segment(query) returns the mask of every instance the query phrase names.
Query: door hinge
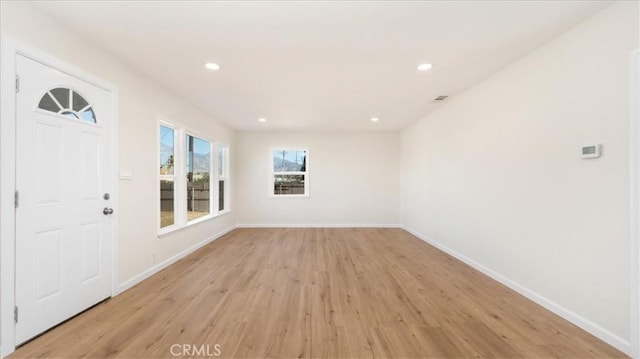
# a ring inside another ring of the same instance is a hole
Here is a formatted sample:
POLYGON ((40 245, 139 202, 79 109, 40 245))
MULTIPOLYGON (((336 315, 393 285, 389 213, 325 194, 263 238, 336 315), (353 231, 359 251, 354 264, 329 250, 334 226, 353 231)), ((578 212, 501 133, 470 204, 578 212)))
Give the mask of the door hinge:
POLYGON ((17 190, 15 191, 14 200, 15 208, 17 209, 19 206, 19 191, 17 190))
POLYGON ((16 75, 16 79, 15 88, 17 94, 20 90, 20 79, 19 75, 16 75))
POLYGON ((18 307, 16 306, 14 306, 14 322, 17 323, 18 323, 18 307))

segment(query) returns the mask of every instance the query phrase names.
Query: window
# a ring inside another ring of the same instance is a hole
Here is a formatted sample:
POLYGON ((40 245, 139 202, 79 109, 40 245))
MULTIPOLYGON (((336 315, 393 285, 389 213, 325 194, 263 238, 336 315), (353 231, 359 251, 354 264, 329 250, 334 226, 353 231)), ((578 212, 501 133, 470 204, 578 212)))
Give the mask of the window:
POLYGON ((213 142, 193 133, 182 126, 175 125, 164 121, 160 121, 159 130, 159 229, 161 234, 194 223, 211 218, 222 211, 229 209, 228 182, 228 153, 227 146, 214 146, 213 142), (214 158, 217 163, 218 171, 214 172, 214 158))
POLYGON ((228 146, 224 145, 218 145, 218 211, 220 212, 224 211, 228 209, 228 205, 226 203, 229 197, 227 193, 229 190, 229 186, 227 181, 228 177, 228 146))
POLYGON ((174 164, 175 154, 175 129, 162 125, 160 127, 160 217, 160 228, 168 227, 175 223, 175 205, 174 201, 175 185, 175 168, 174 164))
POLYGON ((272 196, 294 196, 303 197, 309 195, 308 160, 308 149, 271 149, 271 183, 270 190, 272 196))
POLYGON ((187 166, 186 170, 187 174, 187 201, 186 205, 187 213, 187 221, 191 221, 207 215, 211 213, 211 203, 210 199, 211 189, 211 143, 190 135, 186 135, 186 154, 187 152, 186 162, 187 166))
POLYGON ((38 108, 45 111, 55 113, 70 118, 85 121, 91 123, 96 123, 95 115, 91 106, 84 97, 83 97, 73 90, 66 88, 55 88, 48 91, 41 99, 38 105, 38 108))

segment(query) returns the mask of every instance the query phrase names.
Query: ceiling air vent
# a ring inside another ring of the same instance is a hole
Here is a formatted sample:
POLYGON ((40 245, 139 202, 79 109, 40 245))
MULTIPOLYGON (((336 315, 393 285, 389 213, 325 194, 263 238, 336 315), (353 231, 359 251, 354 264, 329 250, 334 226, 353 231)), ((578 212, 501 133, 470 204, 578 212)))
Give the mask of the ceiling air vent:
POLYGON ((437 96, 434 100, 435 101, 443 101, 449 97, 450 96, 443 95, 439 95, 441 96, 437 96))

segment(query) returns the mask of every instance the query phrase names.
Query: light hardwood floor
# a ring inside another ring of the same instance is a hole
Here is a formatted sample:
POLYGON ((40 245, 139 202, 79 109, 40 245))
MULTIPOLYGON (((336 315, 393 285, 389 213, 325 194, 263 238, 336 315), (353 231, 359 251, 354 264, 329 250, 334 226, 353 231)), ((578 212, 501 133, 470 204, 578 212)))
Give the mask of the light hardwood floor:
POLYGON ((445 358, 493 357, 497 358, 552 357, 583 358, 625 357, 622 353, 498 283, 400 229, 238 229, 210 244, 128 291, 74 318, 18 349, 11 357, 146 357, 171 357, 172 344, 209 345, 209 353, 215 354, 215 345, 220 344, 221 358, 295 358, 314 357, 337 358, 445 358))

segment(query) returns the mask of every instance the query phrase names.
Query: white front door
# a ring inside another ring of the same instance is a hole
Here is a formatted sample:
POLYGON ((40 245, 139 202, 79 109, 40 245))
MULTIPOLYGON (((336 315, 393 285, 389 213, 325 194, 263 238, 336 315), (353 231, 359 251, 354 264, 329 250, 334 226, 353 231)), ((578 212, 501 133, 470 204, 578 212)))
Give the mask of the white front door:
POLYGON ((112 275, 110 213, 111 160, 110 151, 113 120, 112 92, 18 54, 16 60, 20 87, 17 96, 17 140, 16 181, 18 206, 16 210, 16 304, 17 308, 16 345, 23 342, 110 296, 112 275))

